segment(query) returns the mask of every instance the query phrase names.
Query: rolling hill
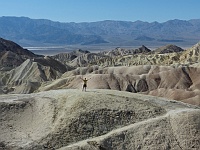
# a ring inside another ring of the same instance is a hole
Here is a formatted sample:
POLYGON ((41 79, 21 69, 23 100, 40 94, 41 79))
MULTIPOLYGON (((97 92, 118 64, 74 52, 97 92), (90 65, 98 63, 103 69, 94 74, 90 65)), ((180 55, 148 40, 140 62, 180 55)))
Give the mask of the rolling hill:
POLYGON ((76 89, 65 89, 63 90, 54 90, 37 93, 27 94, 10 94, 0 96, 0 149, 7 150, 37 150, 41 149, 46 150, 112 150, 155 149, 174 149, 178 150, 187 149, 199 149, 200 133, 200 119, 199 117, 200 111, 199 107, 162 98, 120 91, 110 90, 91 90, 88 92, 82 92, 76 89))

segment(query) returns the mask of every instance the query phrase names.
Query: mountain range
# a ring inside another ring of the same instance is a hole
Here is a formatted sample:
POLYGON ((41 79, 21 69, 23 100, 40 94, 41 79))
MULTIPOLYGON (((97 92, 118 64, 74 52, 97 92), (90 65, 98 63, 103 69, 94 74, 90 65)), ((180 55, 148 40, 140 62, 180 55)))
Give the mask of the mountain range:
POLYGON ((200 19, 195 19, 186 21, 184 20, 170 20, 162 23, 156 22, 150 22, 137 21, 133 22, 125 21, 116 21, 108 20, 96 22, 90 22, 76 23, 72 22, 66 23, 57 22, 49 20, 41 19, 32 19, 25 17, 0 17, 0 36, 2 37, 16 42, 23 46, 31 46, 56 45, 91 45, 126 46, 133 45, 137 46, 142 45, 146 45, 150 46, 170 44, 176 44, 180 46, 191 46, 198 42, 200 38, 200 19))

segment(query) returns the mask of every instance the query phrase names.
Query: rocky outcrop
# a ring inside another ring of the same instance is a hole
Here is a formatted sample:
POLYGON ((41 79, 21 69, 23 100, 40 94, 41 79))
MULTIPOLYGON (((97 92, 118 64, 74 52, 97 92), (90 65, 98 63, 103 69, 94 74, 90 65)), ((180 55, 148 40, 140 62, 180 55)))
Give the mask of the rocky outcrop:
POLYGON ((70 89, 72 90, 59 90, 23 95, 16 94, 14 95, 6 95, 0 96, 0 147, 5 150, 13 149, 17 150, 24 149, 30 149, 34 150, 43 149, 78 150, 95 150, 110 149, 121 150, 144 149, 175 149, 200 149, 200 121, 199 117, 200 111, 198 107, 161 98, 111 90, 91 90, 87 92, 83 92, 70 89))
POLYGON ((195 45, 188 49, 181 55, 180 60, 182 63, 188 63, 192 64, 195 63, 199 63, 200 59, 200 42, 195 45))

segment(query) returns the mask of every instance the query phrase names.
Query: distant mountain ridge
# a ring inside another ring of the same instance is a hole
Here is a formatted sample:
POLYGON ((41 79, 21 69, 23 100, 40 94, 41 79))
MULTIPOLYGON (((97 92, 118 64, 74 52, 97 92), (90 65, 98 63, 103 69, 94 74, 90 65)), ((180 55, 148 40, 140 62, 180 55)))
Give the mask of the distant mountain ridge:
POLYGON ((199 41, 200 37, 200 19, 195 19, 186 21, 177 19, 168 21, 163 23, 153 22, 151 23, 140 21, 131 22, 127 21, 114 21, 110 20, 95 22, 90 22, 76 23, 72 22, 68 23, 55 22, 50 20, 40 19, 32 19, 25 17, 0 17, 0 37, 8 39, 16 42, 22 45, 36 45, 51 44, 66 45, 68 44, 73 45, 77 44, 84 45, 98 44, 109 45, 119 45, 117 46, 126 45, 157 45, 170 44, 189 45, 193 45, 199 41))

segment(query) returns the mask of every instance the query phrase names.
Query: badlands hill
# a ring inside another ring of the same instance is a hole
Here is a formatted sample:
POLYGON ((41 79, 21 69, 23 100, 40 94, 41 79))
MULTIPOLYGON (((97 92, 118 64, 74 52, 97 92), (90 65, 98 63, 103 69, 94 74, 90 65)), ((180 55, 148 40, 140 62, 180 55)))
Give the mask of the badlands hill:
POLYGON ((200 149, 200 119, 199 117, 200 111, 199 107, 167 99, 126 92, 111 90, 90 90, 86 93, 76 89, 66 89, 64 90, 58 90, 28 94, 10 94, 0 96, 0 149, 7 150, 33 150, 44 149, 53 150, 57 149, 62 150, 122 150, 145 149, 174 149, 179 150, 188 149, 200 149))
POLYGON ((0 38, 0 52, 8 51, 16 53, 16 54, 28 57, 31 57, 38 56, 36 55, 30 51, 26 50, 28 49, 23 49, 22 47, 15 43, 11 41, 3 39, 4 38, 0 38))
POLYGON ((154 52, 150 51, 147 47, 143 46, 137 49, 129 49, 117 48, 113 50, 97 53, 91 53, 91 52, 79 49, 73 52, 60 54, 50 57, 46 56, 35 57, 22 62, 18 67, 16 67, 9 71, 0 72, 0 94, 13 93, 30 93, 42 91, 61 89, 81 89, 82 85, 81 77, 92 78, 88 83, 88 88, 93 89, 108 89, 152 95, 181 101, 196 105, 200 105, 200 95, 199 62, 200 54, 199 56, 200 44, 198 43, 190 48, 183 51, 183 49, 174 45, 168 45, 160 48, 154 52))
POLYGON ((23 49, 22 47, 15 43, 11 41, 0 38, 0 70, 9 70, 15 67, 20 65, 21 64, 27 59, 38 57, 40 56, 36 55, 30 51, 26 50, 28 49, 23 49))
MULTIPOLYGON (((140 48, 127 50, 122 48, 117 48, 111 51, 98 53, 91 53, 88 51, 79 50, 65 54, 60 54, 52 57, 46 56, 28 56, 24 54, 19 54, 15 51, 3 49, 2 53, 7 53, 7 59, 14 61, 12 66, 6 70, 0 63, 1 68, 0 74, 0 150, 38 150, 42 149, 53 150, 57 149, 64 150, 104 150, 161 149, 188 150, 192 149, 196 150, 200 149, 200 107, 200 80, 199 76, 200 70, 199 63, 200 55, 199 53, 200 47, 199 43, 184 51, 174 46, 167 46, 156 52, 152 53, 149 49, 144 46, 140 48), (89 79, 87 92, 82 92, 82 77, 89 79)), ((2 54, 0 58, 6 58, 2 54)))
MULTIPOLYGON (((132 53, 134 51, 117 48, 111 51, 98 54, 90 53, 85 53, 84 51, 70 61, 66 61, 65 64, 75 67, 76 69, 66 72, 60 79, 48 84, 43 84, 39 89, 39 91, 54 89, 67 88, 81 88, 81 77, 86 77, 91 79, 88 84, 89 88, 94 89, 111 89, 146 94, 174 99, 193 104, 200 105, 200 91, 199 85, 200 80, 198 75, 200 70, 199 69, 199 57, 200 59, 199 51, 200 47, 198 42, 197 44, 187 50, 183 51, 183 49, 174 45, 168 45, 160 48, 153 52, 145 51, 136 51, 139 53, 132 53)), ((64 62, 61 56, 68 55, 66 54, 62 54, 54 56, 58 60, 64 62)))
POLYGON ((129 66, 119 67, 101 67, 95 66, 78 68, 75 70, 64 73, 60 79, 44 84, 42 84, 38 90, 41 91, 45 91, 55 89, 72 89, 70 88, 77 89, 82 89, 82 82, 81 77, 92 78, 88 82, 88 89, 109 89, 137 93, 146 94, 173 99, 193 104, 200 105, 200 83, 199 76, 200 68, 189 67, 183 66, 178 67, 170 66, 145 65, 144 65, 136 66, 127 67, 129 66))
POLYGON ((31 93, 38 89, 42 83, 42 82, 55 80, 62 76, 62 74, 68 70, 69 69, 70 71, 70 68, 68 68, 64 65, 57 61, 47 56, 43 58, 28 59, 19 66, 15 68, 10 71, 4 72, 0 74, 1 80, 0 79, 0 84, 2 91, 0 91, 0 93, 4 93, 5 94, 10 92, 19 93, 31 93))
POLYGON ((154 51, 152 51, 143 45, 144 46, 138 47, 140 48, 132 49, 116 48, 112 50, 108 51, 105 51, 97 53, 91 53, 88 51, 79 50, 68 53, 62 53, 51 57, 65 64, 76 68, 79 67, 95 65, 102 66, 123 66, 144 65, 168 65, 177 63, 181 63, 179 59, 182 54, 184 50, 181 48, 175 45, 167 45, 159 48, 154 51))
POLYGON ((38 89, 42 82, 46 81, 50 81, 59 78, 62 74, 68 70, 72 69, 66 65, 64 65, 60 62, 50 57, 46 56, 37 55, 23 48, 17 44, 11 41, 0 38, 0 90, 0 94, 4 94, 15 91, 15 92, 20 93, 31 93, 38 89), (22 89, 18 88, 22 86, 22 89))

